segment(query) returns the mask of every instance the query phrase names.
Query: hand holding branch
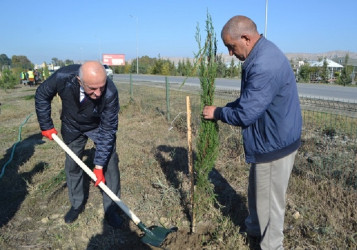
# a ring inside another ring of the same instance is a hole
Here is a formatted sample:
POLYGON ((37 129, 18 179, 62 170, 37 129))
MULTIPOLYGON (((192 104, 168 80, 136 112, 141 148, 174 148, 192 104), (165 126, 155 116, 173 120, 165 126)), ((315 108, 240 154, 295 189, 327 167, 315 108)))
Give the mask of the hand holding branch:
POLYGON ((205 106, 203 109, 203 110, 202 114, 204 119, 209 120, 215 119, 214 118, 214 112, 216 108, 216 106, 205 106))

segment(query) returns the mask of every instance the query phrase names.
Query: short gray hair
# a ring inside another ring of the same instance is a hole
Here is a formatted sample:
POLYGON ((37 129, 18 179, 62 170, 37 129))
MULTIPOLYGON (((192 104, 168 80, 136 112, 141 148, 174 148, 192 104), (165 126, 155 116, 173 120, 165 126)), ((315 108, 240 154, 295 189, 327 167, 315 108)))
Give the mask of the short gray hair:
POLYGON ((82 64, 79 68, 79 77, 81 82, 83 83, 83 75, 82 64))
POLYGON ((221 32, 221 35, 222 39, 225 34, 229 34, 233 39, 235 39, 239 38, 242 33, 246 33, 251 34, 258 33, 256 24, 249 18, 245 16, 238 15, 233 17, 224 25, 224 26, 221 32))

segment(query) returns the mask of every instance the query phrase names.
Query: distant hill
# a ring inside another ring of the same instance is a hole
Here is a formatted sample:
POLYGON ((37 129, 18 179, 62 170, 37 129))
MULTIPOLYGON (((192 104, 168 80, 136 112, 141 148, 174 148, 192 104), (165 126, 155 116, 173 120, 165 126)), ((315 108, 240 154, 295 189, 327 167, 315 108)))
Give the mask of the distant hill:
POLYGON ((295 60, 293 61, 300 60, 317 60, 323 58, 331 59, 332 60, 342 65, 344 65, 345 59, 345 57, 348 53, 349 57, 348 64, 351 65, 357 66, 357 53, 353 52, 343 51, 329 51, 331 52, 315 53, 286 53, 286 57, 287 56, 289 60, 295 60))
POLYGON ((357 53, 353 52, 343 51, 328 51, 330 52, 316 53, 286 53, 286 55, 289 59, 290 60, 291 59, 316 60, 320 58, 327 58, 333 60, 337 59, 338 58, 345 58, 346 54, 349 54, 349 58, 352 59, 357 59, 357 53))

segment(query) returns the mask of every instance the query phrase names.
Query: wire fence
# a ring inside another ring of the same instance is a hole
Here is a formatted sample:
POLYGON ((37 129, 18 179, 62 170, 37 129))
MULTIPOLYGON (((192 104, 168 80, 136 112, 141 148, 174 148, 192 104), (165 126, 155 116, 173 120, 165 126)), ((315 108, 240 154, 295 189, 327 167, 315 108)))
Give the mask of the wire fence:
MULTIPOLYGON (((301 97, 300 101, 302 109, 303 122, 302 143, 295 164, 294 173, 317 179, 325 178, 336 181, 352 188, 357 189, 357 103, 343 102, 337 100, 319 99, 301 97)), ((167 119, 169 129, 175 129, 186 132, 186 96, 190 96, 192 113, 192 130, 194 134, 197 129, 201 120, 200 89, 196 87, 177 84, 170 84, 167 80, 163 83, 123 81, 116 82, 119 92, 121 106, 126 105, 133 100, 139 104, 142 109, 156 112, 167 119)), ((244 158, 240 128, 231 126, 221 126, 220 137, 230 142, 225 147, 233 147, 225 151, 240 157, 244 158)), ((215 96, 215 105, 224 106, 227 102, 234 101, 239 95, 239 90, 232 90, 216 89, 215 96)))

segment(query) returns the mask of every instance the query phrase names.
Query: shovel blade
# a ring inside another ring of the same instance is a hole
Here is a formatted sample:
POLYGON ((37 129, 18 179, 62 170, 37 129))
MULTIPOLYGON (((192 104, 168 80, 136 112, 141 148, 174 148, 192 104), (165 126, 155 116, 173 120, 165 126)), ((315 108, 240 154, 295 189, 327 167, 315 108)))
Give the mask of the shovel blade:
POLYGON ((142 242, 146 244, 149 244, 156 247, 160 247, 160 246, 166 238, 169 233, 177 231, 177 228, 165 229, 167 228, 156 226, 151 226, 150 228, 146 228, 144 224, 140 223, 142 225, 138 225, 139 227, 145 234, 141 239, 142 242))

